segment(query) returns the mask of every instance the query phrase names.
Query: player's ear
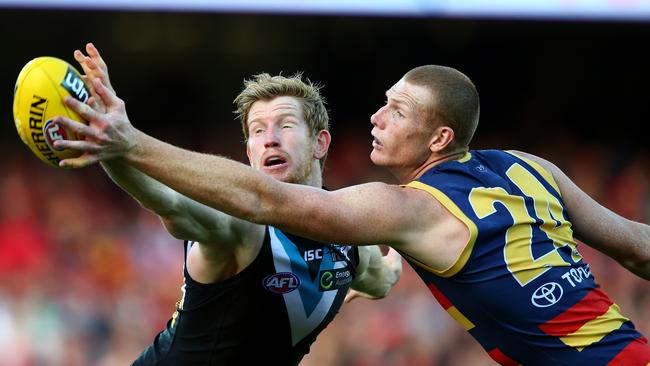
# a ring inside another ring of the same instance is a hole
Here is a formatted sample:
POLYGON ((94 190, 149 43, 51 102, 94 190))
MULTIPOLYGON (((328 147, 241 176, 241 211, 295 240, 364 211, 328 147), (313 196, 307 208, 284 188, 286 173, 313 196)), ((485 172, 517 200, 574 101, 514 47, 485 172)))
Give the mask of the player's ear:
POLYGON ((331 136, 328 130, 320 130, 317 134, 315 138, 314 158, 318 159, 322 159, 327 154, 330 144, 331 140, 331 136))
POLYGON ((246 143, 245 141, 246 147, 246 154, 250 164, 251 162, 252 164, 251 157, 251 152, 249 143, 249 139, 246 139, 246 143))
POLYGON ((429 148, 432 152, 439 152, 444 150, 453 140, 455 136, 454 132, 452 128, 448 126, 438 126, 434 131, 430 141, 429 148))

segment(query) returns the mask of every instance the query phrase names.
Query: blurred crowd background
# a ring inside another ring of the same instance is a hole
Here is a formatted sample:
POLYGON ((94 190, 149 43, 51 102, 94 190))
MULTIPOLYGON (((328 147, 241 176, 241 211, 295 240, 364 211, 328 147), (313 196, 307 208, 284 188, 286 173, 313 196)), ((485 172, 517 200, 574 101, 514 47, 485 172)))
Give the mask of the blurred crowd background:
MULTIPOLYGON (((239 124, 234 120, 232 100, 241 88, 242 79, 259 72, 292 74, 298 70, 321 84, 331 112, 333 141, 325 173, 326 186, 333 188, 374 180, 393 182, 391 176, 370 164, 369 116, 382 104, 385 92, 407 69, 431 62, 456 67, 474 79, 482 99, 482 116, 473 148, 501 148, 525 150, 556 162, 587 193, 623 217, 650 223, 650 147, 645 133, 648 116, 650 71, 646 47, 650 38, 650 26, 644 23, 586 22, 497 19, 446 19, 290 16, 181 13, 41 11, 0 9, 0 29, 4 43, 0 66, 0 156, 4 157, 0 186, 0 366, 65 365, 127 365, 146 347, 171 315, 180 296, 183 244, 166 233, 156 217, 143 209, 110 181, 98 166, 68 172, 49 167, 36 159, 17 137, 11 113, 13 84, 21 67, 33 57, 51 55, 73 62, 72 51, 93 40, 108 62, 114 84, 136 126, 157 137, 186 148, 245 159, 239 124)), ((492 361, 437 303, 407 265, 402 278, 387 298, 379 301, 359 300, 344 306, 340 314, 320 336, 301 365, 493 365, 492 361)), ((650 335, 650 283, 634 276, 611 260, 582 243, 579 248, 603 288, 645 335, 650 335)))

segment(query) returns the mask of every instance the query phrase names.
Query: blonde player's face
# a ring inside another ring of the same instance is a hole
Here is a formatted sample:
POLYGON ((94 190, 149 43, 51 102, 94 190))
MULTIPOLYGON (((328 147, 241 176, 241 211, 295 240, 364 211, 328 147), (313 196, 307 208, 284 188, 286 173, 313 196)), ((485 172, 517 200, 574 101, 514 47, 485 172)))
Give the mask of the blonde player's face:
POLYGON ((293 183, 305 184, 311 175, 314 164, 314 139, 310 135, 309 128, 304 119, 301 105, 296 98, 284 96, 267 101, 260 100, 252 104, 248 117, 248 127, 249 137, 247 143, 247 153, 251 166, 281 181, 293 183))
POLYGON ((371 133, 373 137, 371 159, 376 165, 398 170, 407 170, 416 169, 427 160, 431 153, 429 147, 431 136, 431 132, 426 123, 427 114, 425 107, 431 100, 431 93, 424 87, 408 83, 402 79, 386 92, 387 101, 376 113, 371 116, 371 121, 373 128, 371 133))

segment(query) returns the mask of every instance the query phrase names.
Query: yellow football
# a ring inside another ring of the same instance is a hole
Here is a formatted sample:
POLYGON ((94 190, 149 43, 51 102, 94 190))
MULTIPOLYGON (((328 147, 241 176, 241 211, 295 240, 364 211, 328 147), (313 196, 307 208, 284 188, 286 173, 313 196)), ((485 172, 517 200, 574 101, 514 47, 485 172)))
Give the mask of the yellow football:
POLYGON ((21 139, 39 159, 51 166, 57 167, 60 160, 80 156, 79 152, 68 149, 57 150, 53 146, 53 142, 60 139, 77 140, 76 133, 67 130, 52 121, 57 116, 64 116, 79 122, 86 123, 77 113, 67 107, 63 102, 63 98, 69 95, 85 103, 91 95, 80 74, 75 68, 65 61, 54 57, 38 57, 27 63, 19 73, 15 87, 14 94, 13 114, 16 127, 21 139))

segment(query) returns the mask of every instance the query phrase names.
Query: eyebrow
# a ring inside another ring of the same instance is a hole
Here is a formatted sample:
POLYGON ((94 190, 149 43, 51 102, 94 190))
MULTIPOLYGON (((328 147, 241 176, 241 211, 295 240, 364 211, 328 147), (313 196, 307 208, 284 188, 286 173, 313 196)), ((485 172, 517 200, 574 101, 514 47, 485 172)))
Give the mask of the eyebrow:
MULTIPOLYGON (((298 113, 286 112, 277 115, 278 118, 292 117, 300 119, 299 118, 298 113)), ((248 123, 249 126, 254 123, 261 123, 263 122, 259 120, 262 118, 257 117, 250 120, 248 123)))
MULTIPOLYGON (((392 99, 394 103, 398 105, 406 108, 410 108, 410 106, 406 101, 401 99, 393 97, 392 99)), ((390 98, 389 94, 392 90, 393 89, 389 89, 385 94, 387 98, 390 98)))

